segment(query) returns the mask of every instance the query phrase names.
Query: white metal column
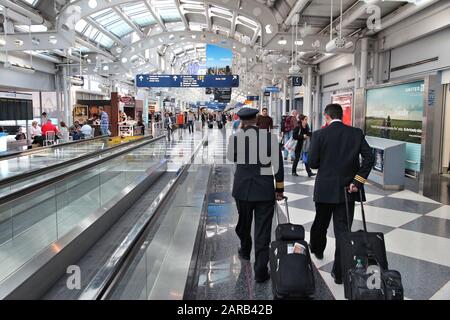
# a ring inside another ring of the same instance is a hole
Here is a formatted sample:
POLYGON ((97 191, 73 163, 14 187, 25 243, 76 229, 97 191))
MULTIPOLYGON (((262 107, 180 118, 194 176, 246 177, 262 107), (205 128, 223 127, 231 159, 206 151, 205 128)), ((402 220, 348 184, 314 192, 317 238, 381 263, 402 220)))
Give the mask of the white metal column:
POLYGON ((292 83, 291 80, 288 86, 290 87, 290 106, 289 108, 291 113, 294 109, 295 103, 295 88, 292 83))
POLYGON ((304 113, 310 120, 311 122, 313 113, 312 96, 313 74, 313 70, 311 66, 310 65, 307 69, 307 80, 305 88, 304 101, 304 113))
POLYGON ((64 111, 63 109, 64 119, 67 124, 71 123, 70 122, 70 120, 69 113, 70 115, 72 109, 71 107, 72 103, 72 99, 70 90, 70 86, 68 74, 68 69, 67 71, 68 66, 64 66, 63 69, 62 86, 63 84, 64 105, 64 111))
POLYGON ((272 110, 273 98, 273 94, 271 91, 269 98, 269 106, 268 108, 269 114, 272 118, 273 117, 272 110))
POLYGON ((368 53, 369 39, 367 38, 363 38, 361 42, 361 80, 360 84, 362 88, 365 88, 367 84, 367 80, 368 62, 368 53))
POLYGON ((314 93, 314 102, 313 115, 314 113, 313 128, 314 130, 318 130, 321 126, 321 105, 320 101, 321 93, 320 95, 321 83, 321 78, 320 74, 316 74, 316 79, 315 84, 316 82, 314 93))
POLYGON ((284 79, 283 82, 283 95, 282 110, 282 114, 281 116, 285 115, 287 112, 287 100, 288 94, 289 92, 287 79, 284 79))

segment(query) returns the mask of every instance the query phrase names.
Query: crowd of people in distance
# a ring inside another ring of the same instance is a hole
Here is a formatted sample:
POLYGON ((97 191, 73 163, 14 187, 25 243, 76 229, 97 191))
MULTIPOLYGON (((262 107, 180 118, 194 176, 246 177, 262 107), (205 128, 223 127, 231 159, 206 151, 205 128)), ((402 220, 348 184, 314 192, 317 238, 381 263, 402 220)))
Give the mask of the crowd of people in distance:
MULTIPOLYGON (((38 121, 33 121, 29 130, 30 137, 33 145, 41 147, 48 144, 52 144, 58 141, 58 143, 65 143, 78 140, 94 138, 95 134, 94 126, 94 120, 87 120, 82 123, 76 120, 70 128, 64 121, 60 121, 58 126, 51 120, 44 111, 42 115, 42 126, 39 126, 38 121)), ((109 126, 109 115, 100 107, 100 113, 97 117, 99 121, 101 135, 107 136, 110 135, 109 126)), ((27 139, 26 134, 21 132, 20 137, 16 137, 17 140, 27 139)))
MULTIPOLYGON (((232 118, 230 114, 223 112, 210 112, 203 109, 195 112, 191 110, 189 111, 173 113, 171 112, 166 112, 164 115, 164 127, 167 133, 168 138, 169 142, 172 138, 172 135, 175 130, 180 129, 189 130, 189 134, 192 134, 196 131, 195 126, 196 121, 201 122, 201 128, 205 128, 206 126, 211 129, 216 126, 220 129, 223 129, 227 123, 232 121, 232 118)), ((182 130, 177 131, 182 135, 182 130)))

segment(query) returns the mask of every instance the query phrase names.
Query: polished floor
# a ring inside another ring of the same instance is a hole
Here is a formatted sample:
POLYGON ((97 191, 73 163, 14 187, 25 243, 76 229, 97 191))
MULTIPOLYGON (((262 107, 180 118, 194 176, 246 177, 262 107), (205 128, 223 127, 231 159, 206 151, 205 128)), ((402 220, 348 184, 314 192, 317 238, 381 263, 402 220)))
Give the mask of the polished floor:
MULTIPOLYGON (((197 240, 200 249, 198 255, 194 255, 193 260, 198 259, 196 272, 193 276, 191 287, 185 293, 185 298, 191 300, 273 300, 271 281, 260 284, 255 283, 253 270, 254 256, 250 262, 239 259, 237 252, 239 241, 235 233, 238 217, 237 209, 231 196, 235 165, 226 163, 226 158, 228 138, 231 133, 231 130, 214 130, 208 136, 210 143, 208 155, 208 163, 213 165, 211 179, 208 189, 207 199, 206 226, 197 240)), ((317 269, 315 269, 316 295, 316 300, 333 300, 334 297, 317 269)), ((273 227, 273 234, 276 226, 276 220, 274 216, 273 227)))
POLYGON ((431 175, 431 181, 432 181, 430 190, 427 190, 427 196, 436 201, 446 205, 450 205, 450 174, 443 174, 441 175, 431 175))
MULTIPOLYGON (((406 299, 420 300, 437 299, 450 299, 450 206, 438 202, 408 190, 399 192, 385 191, 369 184, 366 189, 368 199, 365 208, 369 231, 384 232, 386 243, 389 268, 401 271, 406 299)), ((303 224, 309 232, 315 215, 314 203, 312 198, 315 179, 308 178, 305 171, 298 171, 300 177, 293 177, 289 174, 291 170, 291 163, 287 162, 285 166, 286 172, 286 194, 289 198, 290 213, 294 223, 303 224)), ((335 241, 331 224, 328 235, 328 242, 323 261, 312 258, 336 299, 344 299, 343 287, 335 284, 331 276, 331 271, 334 257, 335 241)), ((362 229, 362 219, 359 206, 357 206, 353 231, 362 229)))
MULTIPOLYGON (((450 299, 450 206, 408 190, 400 191, 385 191, 369 184, 366 188, 367 195, 366 214, 369 231, 381 232, 385 234, 389 267, 401 272, 405 291, 405 299, 419 300, 438 299, 450 299)), ((233 230, 236 226, 237 214, 234 202, 230 197, 230 179, 226 179, 213 186, 209 201, 208 221, 205 237, 205 254, 202 260, 197 292, 193 297, 200 299, 268 299, 272 298, 270 284, 256 285, 252 277, 252 264, 240 261, 236 253, 239 242, 233 230), (215 204, 214 197, 220 197, 224 203, 219 210, 215 204)), ((286 194, 289 198, 290 215, 293 223, 304 225, 307 231, 307 240, 309 240, 309 232, 315 217, 315 205, 313 201, 314 178, 308 178, 303 168, 298 169, 299 177, 291 177, 292 164, 289 160, 285 165, 286 194)), ((319 275, 317 299, 344 299, 343 287, 334 283, 331 273, 334 258, 335 240, 331 223, 328 235, 328 243, 323 260, 312 259, 319 275), (326 282, 325 289, 321 288, 320 281, 326 282)), ((362 229, 361 207, 357 206, 353 231, 362 229)), ((224 148, 222 143, 214 148, 219 149, 224 148)), ((219 166, 217 170, 230 170, 219 166)), ((231 172, 224 175, 231 176, 231 172)))
MULTIPOLYGON (((235 232, 238 218, 238 214, 231 195, 234 166, 216 165, 214 169, 212 181, 208 196, 208 202, 207 223, 204 235, 204 247, 199 258, 198 283, 193 292, 186 298, 200 300, 273 300, 272 285, 270 281, 260 284, 255 282, 253 269, 254 257, 249 261, 239 259, 237 249, 240 244, 235 232)), ((316 267, 315 271, 316 293, 314 299, 319 300, 335 300, 323 277, 316 267)), ((274 217, 273 226, 273 235, 276 227, 276 220, 274 217)))

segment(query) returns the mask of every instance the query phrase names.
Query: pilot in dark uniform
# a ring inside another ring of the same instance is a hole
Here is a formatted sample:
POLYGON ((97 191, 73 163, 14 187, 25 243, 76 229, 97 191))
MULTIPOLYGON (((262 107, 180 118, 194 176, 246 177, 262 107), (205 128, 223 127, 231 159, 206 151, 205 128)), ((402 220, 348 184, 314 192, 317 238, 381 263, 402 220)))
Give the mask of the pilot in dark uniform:
MULTIPOLYGON (((335 239, 339 238, 340 234, 349 231, 346 212, 344 188, 349 187, 349 195, 350 223, 353 224, 355 201, 359 201, 359 192, 361 188, 363 195, 363 201, 365 201, 364 186, 374 164, 374 157, 372 148, 368 144, 362 130, 348 126, 342 123, 343 113, 342 106, 335 104, 326 106, 325 114, 329 127, 316 131, 313 135, 309 152, 309 163, 312 169, 318 169, 314 195, 314 200, 316 204, 316 216, 311 231, 311 250, 318 259, 322 259, 327 240, 326 235, 332 216, 333 220, 335 239), (362 165, 359 159, 362 155, 362 165)), ((342 284, 340 253, 338 241, 336 241, 335 259, 332 274, 337 284, 342 284)))
POLYGON ((272 225, 276 201, 283 199, 284 185, 284 173, 283 160, 277 136, 270 133, 266 130, 260 130, 256 125, 258 110, 250 108, 244 108, 239 111, 238 115, 242 121, 242 129, 230 138, 228 150, 228 160, 237 163, 232 194, 236 201, 239 217, 236 232, 240 239, 241 245, 239 251, 239 257, 244 260, 249 260, 252 247, 251 227, 254 213, 255 221, 254 235, 255 239, 255 281, 264 282, 269 279, 268 267, 269 257, 269 246, 271 241, 272 225))

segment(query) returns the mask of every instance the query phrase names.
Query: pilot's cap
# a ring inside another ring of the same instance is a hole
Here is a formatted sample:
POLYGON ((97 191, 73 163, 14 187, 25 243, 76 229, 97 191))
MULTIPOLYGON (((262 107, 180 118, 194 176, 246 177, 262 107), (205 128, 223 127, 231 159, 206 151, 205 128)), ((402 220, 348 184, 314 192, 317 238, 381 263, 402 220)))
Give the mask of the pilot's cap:
POLYGON ((250 108, 242 108, 237 114, 241 120, 251 120, 255 118, 259 112, 259 110, 258 109, 250 108))

